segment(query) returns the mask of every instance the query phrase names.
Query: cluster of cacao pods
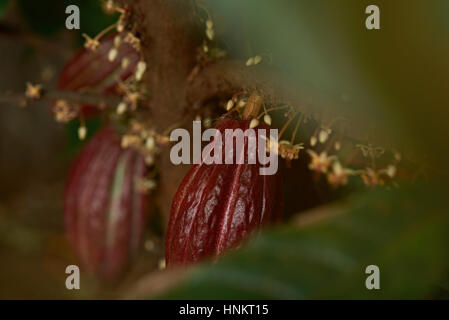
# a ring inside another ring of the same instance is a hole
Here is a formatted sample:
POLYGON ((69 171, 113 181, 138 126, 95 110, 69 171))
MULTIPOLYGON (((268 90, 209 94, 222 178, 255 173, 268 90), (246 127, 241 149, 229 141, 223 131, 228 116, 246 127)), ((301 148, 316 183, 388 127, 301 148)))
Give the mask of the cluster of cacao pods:
MULTIPOLYGON (((140 248, 146 223, 146 195, 139 192, 136 183, 145 176, 145 161, 137 151, 122 148, 120 135, 111 127, 106 127, 95 134, 74 162, 67 181, 64 203, 65 224, 70 242, 86 270, 107 281, 113 281, 120 278, 140 248)), ((226 250, 237 247, 250 235, 266 224, 278 221, 282 213, 282 193, 280 173, 273 175, 260 175, 261 164, 206 164, 202 162, 191 168, 179 187, 173 200, 170 218, 165 240, 165 258, 168 266, 190 264, 206 258, 216 258, 226 250)), ((76 91, 93 89, 104 94, 114 93, 117 89, 118 80, 125 80, 132 75, 139 58, 137 53, 130 45, 124 44, 120 46, 117 59, 108 62, 107 56, 114 43, 114 35, 103 40, 96 51, 83 49, 62 71, 59 81, 59 89, 76 91), (128 57, 131 63, 124 68, 119 64, 123 57, 128 57)), ((242 117, 223 119, 216 128, 223 133, 227 129, 250 129, 250 121, 247 114, 242 117)), ((82 106, 83 115, 99 112, 95 106, 82 106)), ((257 128, 269 129, 266 124, 259 124, 257 128)), ((245 138, 245 151, 249 141, 245 138)))
MULTIPOLYGON (((106 280, 115 280, 121 276, 129 263, 139 250, 145 226, 146 216, 145 208, 146 196, 138 191, 136 185, 137 179, 145 177, 145 165, 143 157, 135 151, 121 148, 119 135, 111 128, 105 128, 96 134, 74 162, 66 187, 64 205, 66 227, 70 242, 87 270, 106 280)), ((273 223, 279 220, 282 214, 282 187, 280 174, 270 175, 259 175, 260 164, 208 164, 200 163, 192 167, 180 185, 174 198, 165 241, 165 252, 167 266, 189 264, 207 258, 217 257, 228 249, 238 247, 249 235, 268 223, 273 223)), ((249 129, 249 121, 226 119, 216 128, 222 132, 227 129, 249 129)))

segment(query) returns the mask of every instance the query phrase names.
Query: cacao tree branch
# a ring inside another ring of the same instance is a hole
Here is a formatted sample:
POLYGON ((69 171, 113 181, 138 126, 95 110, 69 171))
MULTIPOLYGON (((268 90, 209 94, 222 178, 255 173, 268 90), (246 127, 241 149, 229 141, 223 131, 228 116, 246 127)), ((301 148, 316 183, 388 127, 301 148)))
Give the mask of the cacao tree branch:
POLYGON ((294 82, 289 80, 286 75, 280 74, 269 67, 260 65, 257 66, 247 67, 243 61, 233 60, 228 60, 213 64, 208 67, 203 69, 193 80, 189 85, 186 91, 186 100, 188 104, 201 104, 210 99, 216 96, 228 96, 233 94, 239 90, 257 90, 264 95, 265 102, 281 103, 289 103, 301 111, 305 111, 309 110, 314 112, 325 111, 323 106, 326 106, 326 110, 330 109, 341 110, 343 106, 340 97, 329 97, 319 92, 311 86, 301 86, 294 82))
MULTIPOLYGON (((289 104, 300 112, 317 119, 317 126, 330 124, 337 118, 346 117, 353 120, 352 111, 361 108, 355 108, 356 102, 334 93, 325 93, 320 89, 306 83, 300 83, 266 65, 248 66, 242 61, 220 61, 202 69, 196 76, 190 79, 193 70, 197 64, 196 49, 200 46, 204 27, 198 24, 194 0, 121 0, 122 5, 127 7, 131 14, 129 21, 133 22, 130 27, 142 41, 142 52, 148 67, 145 77, 145 84, 150 95, 146 103, 149 110, 148 116, 152 118, 157 130, 164 130, 176 123, 190 127, 188 123, 196 114, 198 109, 217 99, 228 98, 240 91, 259 91, 267 104, 289 104)), ((157 199, 157 203, 164 218, 168 220, 170 205, 174 195, 173 185, 178 185, 186 171, 186 167, 171 165, 168 151, 163 151, 158 162, 161 176, 157 199)), ((345 121, 342 125, 342 134, 337 138, 348 140, 354 144, 361 140, 382 144, 378 139, 369 138, 363 121, 345 121)))
POLYGON ((25 94, 13 93, 7 93, 0 95, 0 105, 14 105, 23 106, 31 103, 43 101, 46 102, 51 103, 57 100, 63 100, 74 103, 99 106, 103 106, 106 108, 116 108, 122 98, 115 96, 106 96, 102 94, 82 92, 63 91, 55 90, 43 90, 39 99, 28 99, 25 94))
POLYGON ((297 110, 309 116, 314 116, 322 124, 330 123, 336 119, 344 119, 344 126, 346 130, 343 138, 354 143, 360 143, 367 140, 366 129, 363 125, 358 125, 359 121, 349 121, 354 117, 346 111, 354 109, 353 102, 345 101, 343 97, 326 94, 310 85, 296 83, 286 75, 278 72, 268 66, 261 65, 249 67, 243 61, 229 60, 215 63, 203 69, 188 85, 186 92, 184 109, 190 109, 193 105, 196 110, 209 100, 217 97, 225 100, 241 90, 249 92, 256 90, 264 97, 265 103, 282 104, 288 104, 297 110))

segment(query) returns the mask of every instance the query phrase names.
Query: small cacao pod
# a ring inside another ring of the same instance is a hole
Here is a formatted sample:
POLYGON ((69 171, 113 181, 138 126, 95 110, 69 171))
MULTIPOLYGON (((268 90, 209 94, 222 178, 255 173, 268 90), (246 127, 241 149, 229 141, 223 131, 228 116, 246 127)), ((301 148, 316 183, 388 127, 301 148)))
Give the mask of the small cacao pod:
POLYGON ((66 229, 70 243, 87 271, 106 281, 115 281, 122 275, 131 260, 139 251, 146 221, 146 196, 137 190, 137 180, 144 177, 146 169, 143 157, 134 150, 121 148, 119 135, 114 129, 107 127, 96 133, 74 162, 70 171, 64 194, 64 213, 66 229))
MULTIPOLYGON (((118 80, 125 81, 134 73, 139 59, 139 53, 133 48, 131 44, 121 41, 120 45, 117 49, 117 54, 113 61, 109 61, 109 52, 115 47, 114 40, 118 34, 114 33, 100 41, 98 48, 94 51, 84 48, 79 51, 64 67, 59 76, 57 86, 59 90, 70 91, 89 91, 107 94, 113 94, 117 93, 118 80), (124 69, 122 66, 122 61, 126 58, 128 62, 124 69)), ((93 115, 99 113, 98 106, 83 105, 80 109, 84 116, 93 115)))
MULTIPOLYGON (((273 175, 263 175, 259 174, 260 163, 250 164, 246 161, 242 164, 205 164, 202 160, 199 164, 193 165, 181 183, 175 195, 172 205, 169 223, 165 239, 165 254, 167 266, 189 264, 208 257, 215 258, 228 249, 238 247, 244 239, 263 225, 278 221, 282 214, 282 195, 281 176, 279 171, 273 175)), ((244 131, 250 127, 250 120, 242 120, 224 119, 217 128, 223 136, 226 129, 240 129, 244 131)), ((255 128, 267 129, 268 125, 260 124, 255 128)), ((248 140, 245 136, 245 150, 248 150, 248 140)))

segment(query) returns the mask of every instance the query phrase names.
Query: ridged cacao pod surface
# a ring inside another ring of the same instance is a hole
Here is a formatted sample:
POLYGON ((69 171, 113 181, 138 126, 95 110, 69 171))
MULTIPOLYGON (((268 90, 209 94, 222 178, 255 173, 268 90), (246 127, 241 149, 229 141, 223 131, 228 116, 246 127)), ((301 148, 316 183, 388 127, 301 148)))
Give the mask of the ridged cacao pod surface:
MULTIPOLYGON (((250 234, 258 230, 261 226, 278 221, 282 214, 282 193, 281 176, 279 171, 273 175, 261 175, 259 171, 260 163, 248 164, 246 160, 244 164, 206 164, 202 162, 193 166, 182 181, 174 197, 165 242, 165 254, 167 266, 190 264, 205 258, 215 258, 222 254, 226 249, 238 247, 250 234)), ((250 121, 226 119, 221 122, 217 128, 223 136, 226 129, 240 129, 245 130, 249 128, 250 121)), ((269 129, 263 123, 258 128, 269 129)), ((249 140, 245 137, 245 151, 249 140)))
POLYGON ((138 191, 136 185, 137 179, 144 177, 146 169, 143 157, 135 151, 121 148, 119 135, 114 129, 107 127, 96 133, 92 139, 82 151, 74 163, 70 171, 65 190, 64 205, 65 225, 69 240, 76 253, 87 271, 106 281, 114 281, 122 275, 131 261, 140 249, 146 221, 146 196, 138 191))
MULTIPOLYGON (((109 51, 114 47, 114 39, 117 34, 115 33, 101 40, 99 47, 94 51, 83 48, 65 65, 59 76, 57 86, 59 90, 70 91, 88 91, 109 94, 117 93, 118 79, 125 81, 134 73, 139 59, 139 53, 129 44, 122 40, 116 57, 112 62, 108 60, 109 51), (122 67, 122 60, 127 57, 129 61, 128 65, 124 70, 122 67)), ((97 106, 83 105, 81 109, 84 115, 87 116, 98 113, 97 106)))

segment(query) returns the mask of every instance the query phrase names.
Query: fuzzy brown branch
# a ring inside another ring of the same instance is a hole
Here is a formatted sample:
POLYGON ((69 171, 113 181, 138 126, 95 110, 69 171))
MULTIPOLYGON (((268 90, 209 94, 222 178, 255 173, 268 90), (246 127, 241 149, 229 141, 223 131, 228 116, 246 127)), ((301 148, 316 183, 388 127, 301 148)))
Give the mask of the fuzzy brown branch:
MULTIPOLYGON (((331 123, 334 119, 344 119, 345 140, 350 140, 355 142, 366 141, 366 128, 362 125, 357 125, 357 121, 351 121, 352 115, 348 114, 348 110, 354 110, 354 106, 351 106, 351 102, 346 101, 341 97, 326 94, 310 85, 299 84, 284 74, 280 74, 271 67, 262 65, 247 67, 244 61, 228 60, 213 64, 203 69, 189 84, 186 90, 184 109, 193 108, 198 109, 209 100, 217 98, 227 99, 237 92, 242 91, 250 92, 256 90, 263 95, 265 103, 272 104, 286 103, 291 105, 294 109, 314 118, 323 125, 331 123)), ((361 123, 367 122, 359 121, 361 123)))
MULTIPOLYGON (((341 116, 341 111, 348 109, 347 101, 343 101, 341 97, 335 97, 330 94, 326 94, 314 87, 298 83, 284 74, 279 73, 269 66, 261 65, 247 67, 243 61, 220 61, 204 68, 192 78, 191 74, 197 64, 196 50, 201 44, 202 25, 198 30, 198 17, 195 13, 195 2, 188 0, 127 0, 122 3, 127 4, 131 14, 129 21, 136 22, 129 27, 141 38, 143 55, 149 66, 145 75, 145 84, 150 94, 146 102, 149 110, 148 114, 157 129, 163 131, 176 123, 191 129, 191 121, 199 109, 218 99, 225 99, 242 90, 249 92, 256 90, 262 94, 266 103, 287 103, 299 111, 315 118, 321 124, 328 124, 336 118, 341 116)), ((177 187, 189 167, 175 166, 171 163, 168 150, 164 150, 157 162, 161 176, 155 205, 159 207, 164 219, 168 220, 172 200, 177 187)), ((351 136, 364 140, 359 130, 351 127, 351 136)))
POLYGON ((107 96, 95 93, 85 93, 68 91, 48 90, 43 90, 39 99, 28 99, 25 94, 13 93, 7 93, 0 95, 0 104, 5 105, 13 105, 22 106, 24 105, 42 101, 51 103, 57 100, 65 100, 65 101, 79 104, 92 105, 98 106, 102 105, 106 108, 116 108, 122 98, 114 96, 107 96))
POLYGON ((338 97, 327 97, 312 87, 301 86, 291 80, 286 76, 278 73, 271 68, 266 66, 257 66, 247 67, 243 61, 231 60, 216 63, 202 70, 193 80, 189 85, 186 91, 186 101, 188 105, 196 105, 205 103, 208 100, 215 97, 228 97, 238 91, 243 90, 248 91, 257 90, 264 95, 265 102, 282 103, 289 103, 296 108, 303 111, 309 110, 315 112, 323 111, 331 109, 340 110, 344 108, 338 97))
MULTIPOLYGON (((328 106, 329 104, 318 99, 320 95, 310 95, 311 90, 305 89, 300 91, 290 82, 284 80, 275 72, 267 67, 258 66, 248 68, 242 61, 228 61, 218 62, 204 69, 190 81, 190 75, 197 64, 196 50, 201 44, 201 36, 204 26, 198 28, 198 17, 195 13, 195 2, 190 0, 123 0, 122 5, 127 5, 131 13, 130 21, 136 22, 131 27, 141 39, 143 54, 148 64, 148 69, 145 75, 145 84, 150 94, 147 104, 150 110, 149 114, 158 130, 164 130, 177 122, 192 128, 189 122, 196 112, 210 100, 232 96, 236 92, 244 90, 249 91, 256 89, 262 92, 266 101, 289 103, 302 110, 309 106, 323 105, 328 106)), ((173 166, 169 157, 169 151, 164 151, 157 163, 161 173, 156 203, 165 219, 169 218, 171 202, 177 186, 188 169, 184 166, 173 166)))
MULTIPOLYGON (((129 21, 134 24, 129 27, 141 38, 142 52, 148 67, 144 77, 146 87, 150 93, 146 103, 150 111, 148 115, 153 121, 156 130, 163 131, 177 123, 187 124, 190 119, 183 114, 183 109, 187 79, 196 62, 196 49, 201 42, 196 31, 197 19, 194 0, 124 0, 120 2, 123 8, 126 4, 131 14, 129 21)), ((188 166, 174 166, 170 160, 169 150, 164 150, 158 160, 158 167, 161 175, 155 204, 159 208, 164 220, 168 220, 172 200, 177 186, 186 172, 188 166)))

